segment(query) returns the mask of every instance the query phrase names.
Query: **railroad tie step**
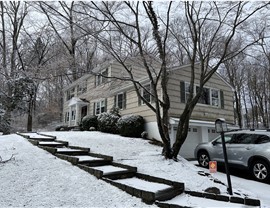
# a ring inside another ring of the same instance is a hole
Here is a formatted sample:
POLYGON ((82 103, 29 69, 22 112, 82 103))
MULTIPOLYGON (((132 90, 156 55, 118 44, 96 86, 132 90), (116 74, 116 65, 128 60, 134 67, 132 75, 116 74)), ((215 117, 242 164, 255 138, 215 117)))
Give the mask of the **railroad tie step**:
POLYGON ((53 147, 61 148, 59 147, 66 147, 68 146, 68 142, 49 141, 39 141, 38 144, 38 146, 42 146, 53 147))

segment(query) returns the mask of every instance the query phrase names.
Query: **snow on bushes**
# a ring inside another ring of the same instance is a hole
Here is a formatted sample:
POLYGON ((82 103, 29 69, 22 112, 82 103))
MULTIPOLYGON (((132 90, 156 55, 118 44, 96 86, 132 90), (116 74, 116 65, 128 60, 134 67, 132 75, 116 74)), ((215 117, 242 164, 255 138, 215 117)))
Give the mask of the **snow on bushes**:
POLYGON ((127 115, 120 117, 117 123, 121 137, 122 136, 133 137, 141 137, 141 135, 144 130, 144 120, 142 116, 136 115, 127 115))
POLYGON ((97 116, 85 116, 84 118, 83 116, 82 122, 81 122, 83 130, 87 131, 91 129, 89 128, 96 129, 97 129, 98 125, 98 123, 97 116))
POLYGON ((117 126, 117 122, 120 117, 120 116, 111 113, 107 113, 105 112, 101 114, 100 114, 97 119, 98 121, 98 128, 101 132, 110 133, 116 134, 119 133, 118 127, 117 126))

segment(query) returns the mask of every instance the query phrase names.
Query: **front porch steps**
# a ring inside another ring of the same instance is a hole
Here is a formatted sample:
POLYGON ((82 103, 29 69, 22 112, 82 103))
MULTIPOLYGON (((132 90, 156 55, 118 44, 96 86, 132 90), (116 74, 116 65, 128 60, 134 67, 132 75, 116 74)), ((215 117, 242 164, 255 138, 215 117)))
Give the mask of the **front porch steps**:
POLYGON ((113 157, 105 155, 90 152, 90 148, 86 148, 74 146, 70 146, 68 142, 57 140, 56 137, 34 133, 16 133, 26 138, 26 139, 34 145, 35 145, 47 151, 61 159, 65 160, 100 179, 113 185, 135 197, 141 198, 144 203, 151 204, 155 203, 158 207, 182 207, 175 204, 172 204, 166 201, 173 199, 175 197, 184 193, 184 183, 176 182, 136 172, 138 168, 113 162, 113 157))

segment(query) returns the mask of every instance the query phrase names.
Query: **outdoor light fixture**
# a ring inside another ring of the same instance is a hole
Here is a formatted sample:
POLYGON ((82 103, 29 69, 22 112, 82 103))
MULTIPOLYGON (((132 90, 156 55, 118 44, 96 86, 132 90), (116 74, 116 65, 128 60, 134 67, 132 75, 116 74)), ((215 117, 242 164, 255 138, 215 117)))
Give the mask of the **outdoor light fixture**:
POLYGON ((224 118, 220 118, 216 120, 215 123, 215 128, 217 133, 225 132, 229 131, 228 130, 227 124, 224 118))
POLYGON ((231 182, 229 170, 228 165, 228 160, 226 148, 225 141, 224 132, 227 132, 228 130, 227 124, 224 118, 220 118, 215 121, 215 126, 216 132, 221 134, 221 138, 222 142, 223 151, 225 166, 226 173, 227 177, 228 185, 228 191, 230 195, 233 195, 231 182))

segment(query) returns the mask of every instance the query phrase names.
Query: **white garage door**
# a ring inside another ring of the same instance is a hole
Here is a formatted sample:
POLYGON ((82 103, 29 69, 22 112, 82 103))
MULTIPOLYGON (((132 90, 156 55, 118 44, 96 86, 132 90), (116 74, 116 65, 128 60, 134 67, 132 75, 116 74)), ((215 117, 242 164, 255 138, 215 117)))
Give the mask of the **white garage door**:
POLYGON ((194 158, 194 150, 196 146, 200 143, 201 143, 201 127, 194 126, 190 126, 188 135, 186 140, 181 148, 179 155, 180 155, 185 158, 194 158))

